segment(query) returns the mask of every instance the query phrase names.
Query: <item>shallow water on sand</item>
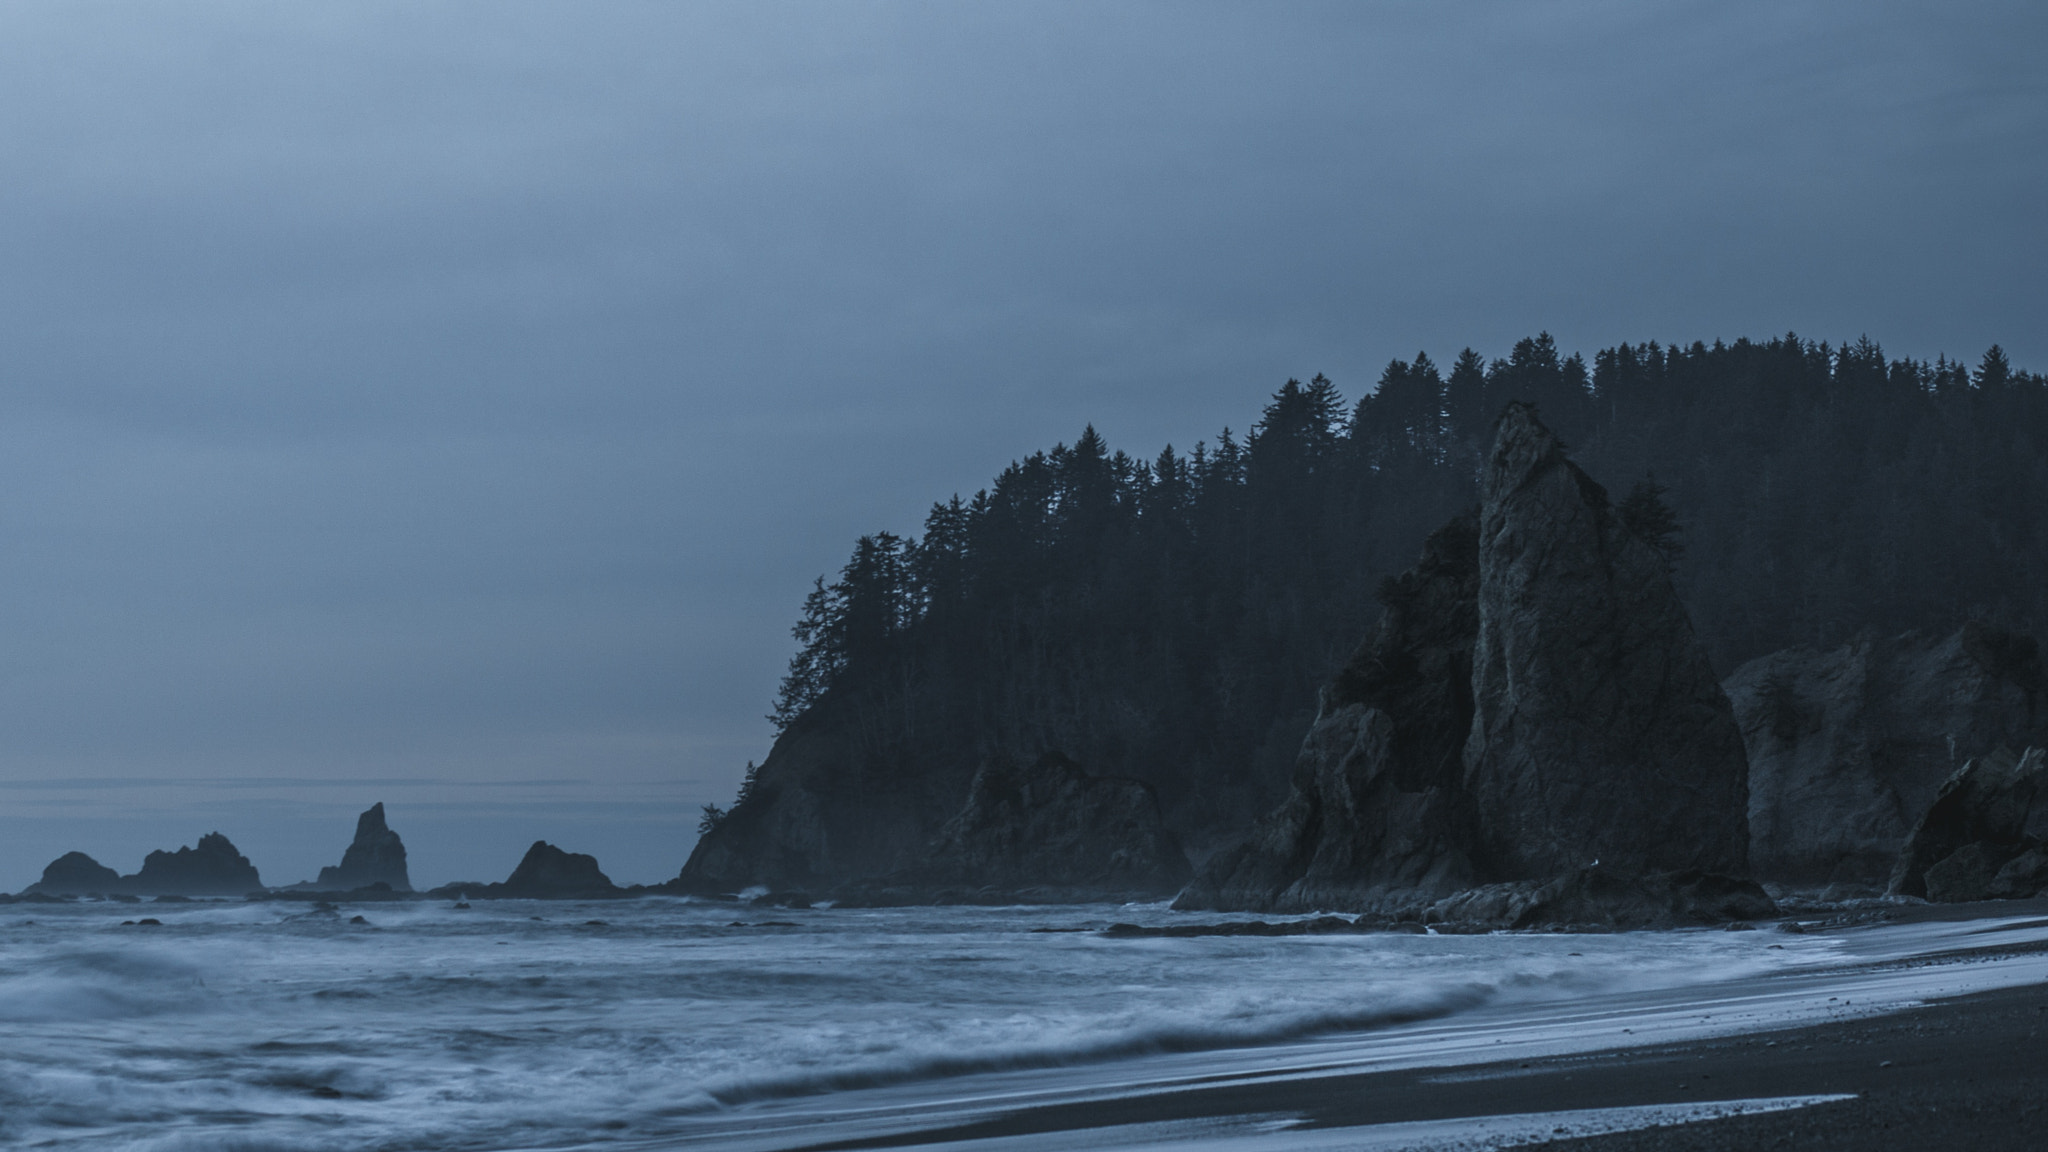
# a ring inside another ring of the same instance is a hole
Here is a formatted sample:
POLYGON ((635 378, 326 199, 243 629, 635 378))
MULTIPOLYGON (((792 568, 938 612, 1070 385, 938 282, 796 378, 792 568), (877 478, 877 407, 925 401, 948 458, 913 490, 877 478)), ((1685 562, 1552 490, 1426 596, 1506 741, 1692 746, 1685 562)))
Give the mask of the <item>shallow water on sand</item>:
POLYGON ((1707 931, 1589 935, 1106 938, 1093 931, 1114 922, 1185 922, 1159 906, 786 911, 650 898, 591 904, 497 902, 460 910, 440 902, 349 907, 334 915, 291 904, 13 905, 0 918, 0 1143, 58 1148, 499 1149, 682 1138, 711 1115, 883 1085, 905 1086, 1009 1068, 1104 1068, 1149 1053, 1235 1049, 1529 1003, 1740 978, 1836 961, 1838 944, 1826 938, 1707 931), (162 926, 122 925, 148 915, 162 926))

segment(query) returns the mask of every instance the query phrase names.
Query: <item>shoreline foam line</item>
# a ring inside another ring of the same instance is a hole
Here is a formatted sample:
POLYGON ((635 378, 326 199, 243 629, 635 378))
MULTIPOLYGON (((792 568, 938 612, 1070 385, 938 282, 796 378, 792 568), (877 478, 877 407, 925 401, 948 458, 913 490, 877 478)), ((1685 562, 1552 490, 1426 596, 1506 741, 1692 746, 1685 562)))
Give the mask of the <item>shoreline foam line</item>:
POLYGON ((1855 1099, 1854 1093, 1827 1094, 1502 1114, 1369 1125, 1309 1127, 1298 1117, 1255 1115, 1214 1119, 1118 1125, 1089 1130, 922 1144, 919 1152, 1108 1152, 1115 1149, 1142 1149, 1148 1152, 1476 1152, 1538 1145, 1553 1140, 1583 1138, 1780 1112, 1855 1099))
POLYGON ((2034 916, 2004 922, 1964 921, 1840 929, 1841 951, 1816 966, 1720 982, 1538 1003, 1503 1003, 1455 1018, 1268 1046, 1146 1056, 1102 1064, 976 1075, 741 1107, 709 1116, 688 1136, 651 1145, 759 1152, 834 1143, 917 1138, 999 1114, 1151 1096, 1307 1081, 1409 1069, 1474 1067, 1508 1061, 1615 1053, 1873 1017, 1982 992, 2048 983, 2047 922, 2034 916), (2010 952, 1988 955, 1977 952, 1987 932, 2009 933, 2010 952))

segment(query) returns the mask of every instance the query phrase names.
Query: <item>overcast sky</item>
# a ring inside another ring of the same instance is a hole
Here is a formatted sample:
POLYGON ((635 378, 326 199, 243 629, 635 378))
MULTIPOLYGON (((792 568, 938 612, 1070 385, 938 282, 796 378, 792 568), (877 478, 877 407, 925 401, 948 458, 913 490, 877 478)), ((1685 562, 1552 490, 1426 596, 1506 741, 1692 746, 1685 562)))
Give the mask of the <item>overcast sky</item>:
POLYGON ((1497 353, 1539 329, 1586 353, 1622 340, 1872 336, 1894 354, 1969 358, 1998 341, 2023 368, 2048 370, 2048 5, 2019 3, 1109 4, 15 3, 0 8, 0 889, 18 889, 70 848, 132 872, 145 852, 223 830, 278 884, 337 860, 359 810, 381 798, 411 851, 415 882, 503 878, 535 837, 594 854, 620 883, 672 877, 693 843, 696 806, 729 799, 746 760, 766 754, 768 709, 803 592, 868 530, 914 531, 928 505, 1093 422, 1117 446, 1147 455, 1247 424, 1283 380, 1324 371, 1354 398, 1392 356, 1497 353))

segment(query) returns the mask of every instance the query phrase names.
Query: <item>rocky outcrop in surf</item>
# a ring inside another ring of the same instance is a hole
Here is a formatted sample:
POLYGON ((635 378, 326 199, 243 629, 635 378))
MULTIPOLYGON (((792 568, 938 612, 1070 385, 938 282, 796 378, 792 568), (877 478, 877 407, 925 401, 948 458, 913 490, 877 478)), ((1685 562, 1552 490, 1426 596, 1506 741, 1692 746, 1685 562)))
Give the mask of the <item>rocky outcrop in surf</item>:
POLYGON ((137 874, 121 878, 121 891, 142 895, 221 896, 244 896, 263 888, 258 871, 223 834, 212 832, 200 838, 195 846, 181 847, 176 852, 152 851, 145 858, 142 868, 137 874))
POLYGON ((1124 900, 1171 895, 1187 881, 1190 871, 1184 852, 1161 818, 1156 797, 1141 781, 1091 775, 1061 753, 1051 752, 1027 764, 1001 753, 987 758, 976 773, 964 807, 944 825, 917 865, 881 879, 834 890, 841 903, 969 902, 1062 902, 1070 900, 1124 900))
POLYGON ((627 890, 619 888, 601 870, 594 856, 566 851, 545 841, 535 841, 505 882, 486 884, 458 883, 435 888, 429 895, 437 897, 471 899, 607 899, 629 894, 627 890))
POLYGON ((1914 631, 1889 636, 1863 635, 1831 651, 1799 646, 1742 664, 1724 683, 1744 735, 1750 766, 1750 821, 1753 873, 1765 882, 1868 896, 1886 888, 1902 845, 1950 777, 1966 762, 2004 748, 2048 746, 2048 680, 2034 639, 1972 623, 1949 631, 1914 631))
POLYGON ((28 888, 24 892, 51 895, 105 895, 124 891, 120 875, 113 869, 102 865, 85 853, 73 851, 61 856, 46 866, 39 881, 28 888))
POLYGON ((323 867, 311 887, 323 890, 338 891, 367 888, 382 882, 395 892, 411 892, 405 849, 399 835, 387 826, 383 803, 378 802, 359 816, 354 838, 344 853, 340 865, 323 867))
POLYGON ((1375 635, 1329 686, 1297 765, 1293 795, 1240 847, 1212 858, 1176 907, 1257 910, 1335 909, 1524 925, 1564 922, 1636 925, 1754 916, 1770 911, 1769 900, 1747 878, 1746 761, 1735 718, 1673 587, 1661 538, 1569 460, 1563 447, 1527 405, 1511 404, 1502 415, 1482 477, 1482 508, 1431 537, 1419 566, 1382 590, 1387 610, 1375 635))

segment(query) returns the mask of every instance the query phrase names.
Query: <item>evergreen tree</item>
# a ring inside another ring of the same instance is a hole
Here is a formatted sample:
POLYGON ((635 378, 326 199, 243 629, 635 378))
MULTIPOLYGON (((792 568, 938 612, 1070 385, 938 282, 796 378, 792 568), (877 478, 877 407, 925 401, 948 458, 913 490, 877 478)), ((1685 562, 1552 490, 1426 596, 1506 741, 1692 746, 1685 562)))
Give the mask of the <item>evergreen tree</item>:
POLYGON ((1792 643, 1838 644, 1860 629, 1900 630, 1979 616, 2031 631, 2047 621, 2048 379, 2014 367, 1995 345, 1976 366, 1889 358, 1868 338, 1837 347, 1788 334, 1762 341, 1618 344, 1583 360, 1538 334, 1491 363, 1468 347, 1442 375, 1426 355, 1392 363, 1349 415, 1330 380, 1286 381, 1242 442, 1228 430, 1184 456, 1169 448, 1140 464, 1088 428, 1072 443, 1017 459, 981 491, 932 506, 917 542, 882 533, 861 538, 835 580, 817 579, 791 632, 798 644, 771 714, 779 731, 801 721, 845 754, 847 788, 896 787, 922 773, 957 784, 992 749, 1025 756, 1055 747, 1100 771, 1150 782, 1175 826, 1194 842, 1278 801, 1321 684, 1377 618, 1372 589, 1412 564, 1424 537, 1476 498, 1475 476, 1501 402, 1531 399, 1593 477, 1644 476, 1614 507, 1625 529, 1661 550, 1700 635, 1721 669, 1792 643))

